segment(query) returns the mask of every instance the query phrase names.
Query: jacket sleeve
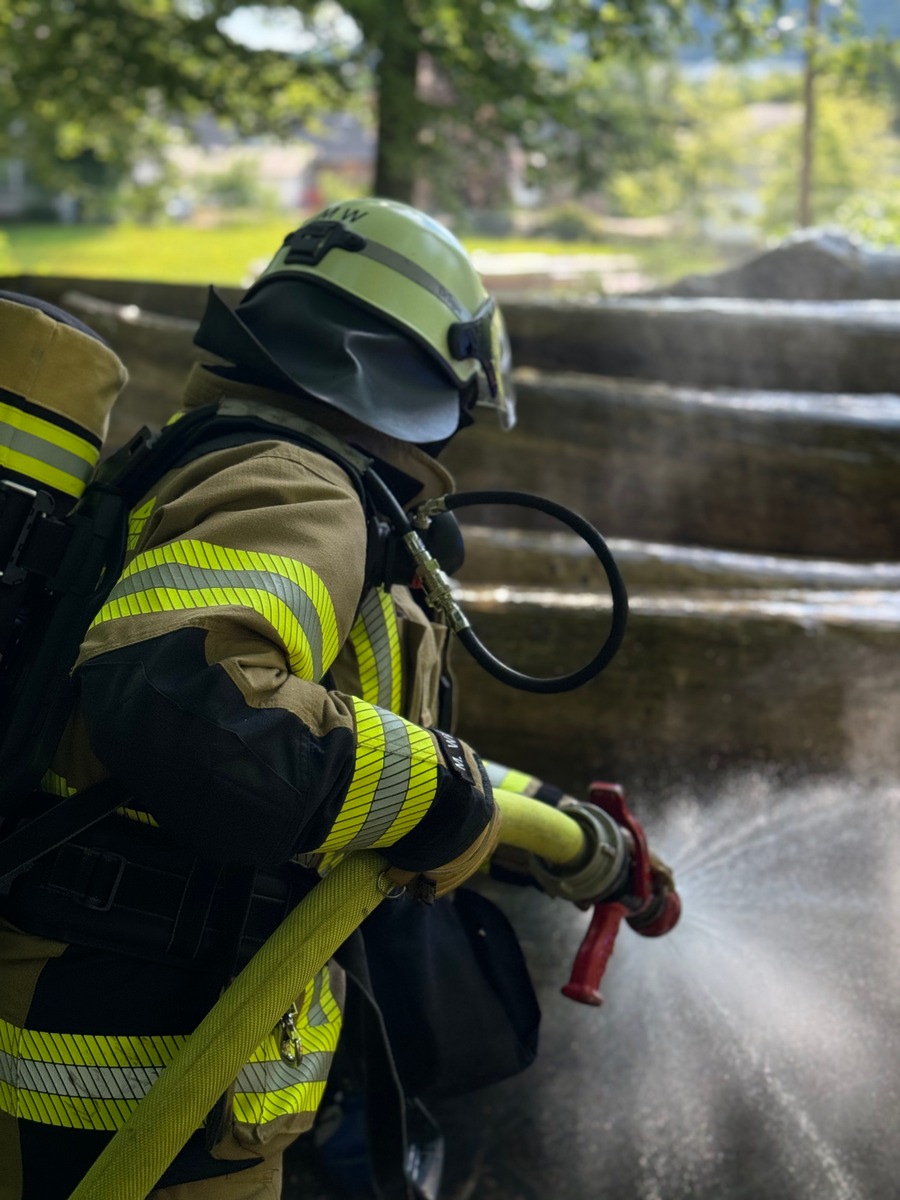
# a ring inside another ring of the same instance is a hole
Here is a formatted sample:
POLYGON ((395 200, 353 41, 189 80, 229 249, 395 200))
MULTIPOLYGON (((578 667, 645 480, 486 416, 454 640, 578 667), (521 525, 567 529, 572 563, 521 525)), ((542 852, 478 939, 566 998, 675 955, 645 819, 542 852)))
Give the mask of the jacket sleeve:
POLYGON ((347 637, 361 596, 367 533, 361 504, 346 474, 333 463, 307 450, 275 441, 208 455, 164 480, 157 494, 137 507, 132 524, 133 554, 87 634, 75 671, 80 688, 78 717, 104 770, 121 780, 135 806, 149 813, 165 830, 201 854, 263 866, 279 863, 300 852, 376 847, 398 866, 421 871, 448 862, 466 849, 488 823, 492 812, 491 786, 472 752, 448 753, 448 740, 356 697, 325 689, 320 682, 347 637))
POLYGON ((573 799, 558 787, 529 774, 490 760, 484 759, 483 765, 493 788, 533 798, 555 807, 564 799, 573 799))

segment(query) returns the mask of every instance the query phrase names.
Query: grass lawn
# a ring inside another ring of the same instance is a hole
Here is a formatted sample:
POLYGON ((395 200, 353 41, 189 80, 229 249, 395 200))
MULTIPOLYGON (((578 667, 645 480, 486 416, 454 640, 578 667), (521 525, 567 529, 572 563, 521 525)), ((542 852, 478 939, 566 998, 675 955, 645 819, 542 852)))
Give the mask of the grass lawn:
MULTIPOLYGON (((0 275, 33 274, 229 285, 246 285, 258 265, 273 255, 292 226, 290 215, 206 228, 183 226, 77 226, 10 224, 0 225, 0 275)), ((556 254, 591 253, 613 253, 611 246, 518 239, 463 238, 467 248, 503 252, 535 251, 556 254)))

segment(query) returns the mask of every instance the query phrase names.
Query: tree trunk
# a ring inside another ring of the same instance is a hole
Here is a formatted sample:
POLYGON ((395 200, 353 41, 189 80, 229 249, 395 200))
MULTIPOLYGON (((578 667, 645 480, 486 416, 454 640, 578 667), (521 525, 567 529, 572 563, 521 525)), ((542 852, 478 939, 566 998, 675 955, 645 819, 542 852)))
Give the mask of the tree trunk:
POLYGON ((813 202, 812 198, 814 169, 815 103, 815 85, 817 66, 816 58, 818 37, 819 9, 819 0, 807 0, 807 20, 803 88, 803 118, 801 164, 798 217, 800 228, 810 227, 814 222, 813 202))
POLYGON ((379 49, 377 121, 378 145, 374 189, 377 196, 411 203, 416 179, 417 139, 421 121, 420 106, 416 96, 417 71, 420 47, 418 30, 407 16, 404 5, 384 5, 379 49))

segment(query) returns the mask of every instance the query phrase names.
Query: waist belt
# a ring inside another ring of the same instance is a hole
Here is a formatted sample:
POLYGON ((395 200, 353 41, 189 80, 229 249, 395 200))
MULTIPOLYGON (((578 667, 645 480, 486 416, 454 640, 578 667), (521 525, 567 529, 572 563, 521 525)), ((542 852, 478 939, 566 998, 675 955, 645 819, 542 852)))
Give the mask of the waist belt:
POLYGON ((8 896, 0 898, 0 914, 30 934, 162 962, 230 959, 238 967, 245 963, 317 881, 316 874, 292 862, 269 872, 192 857, 158 830, 133 823, 122 817, 111 817, 43 858, 13 882, 8 896))

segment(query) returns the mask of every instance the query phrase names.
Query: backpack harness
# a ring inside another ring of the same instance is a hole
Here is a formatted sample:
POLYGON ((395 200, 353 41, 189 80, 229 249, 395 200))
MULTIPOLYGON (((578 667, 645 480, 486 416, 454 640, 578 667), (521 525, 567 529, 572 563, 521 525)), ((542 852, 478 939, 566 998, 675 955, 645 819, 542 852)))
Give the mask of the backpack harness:
POLYGON ((99 821, 122 803, 122 789, 115 779, 102 780, 22 821, 23 813, 51 762, 72 707, 75 691, 71 671, 86 630, 123 571, 129 513, 139 500, 170 471, 208 453, 268 437, 288 441, 324 455, 347 472, 365 509, 368 534, 364 595, 372 585, 409 582, 415 570, 399 536, 381 512, 366 478, 372 460, 314 423, 267 405, 232 398, 175 417, 158 435, 145 428, 97 468, 76 505, 67 513, 57 514, 58 502, 47 490, 0 478, 0 641, 0 894, 6 894, 13 879, 40 858, 99 821))

